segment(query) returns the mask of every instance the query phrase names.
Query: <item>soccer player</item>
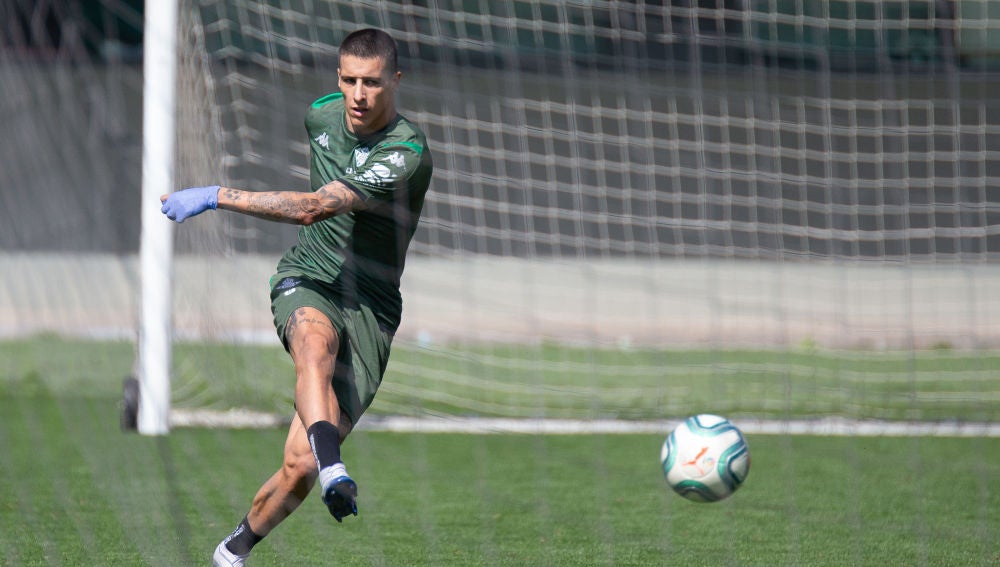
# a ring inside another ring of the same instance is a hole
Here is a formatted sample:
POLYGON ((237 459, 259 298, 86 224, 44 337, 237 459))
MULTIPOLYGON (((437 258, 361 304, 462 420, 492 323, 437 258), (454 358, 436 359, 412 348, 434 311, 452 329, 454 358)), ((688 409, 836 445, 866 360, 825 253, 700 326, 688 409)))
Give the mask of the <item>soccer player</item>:
POLYGON ((208 209, 223 209, 280 222, 300 224, 297 243, 281 257, 271 281, 272 310, 277 334, 294 362, 296 380, 294 396, 295 412, 284 446, 282 467, 258 490, 244 519, 214 550, 213 565, 242 566, 255 545, 300 505, 318 479, 323 501, 337 522, 356 512, 357 487, 341 459, 341 443, 372 402, 387 364, 391 342, 401 316, 400 280, 406 252, 416 228, 433 168, 424 133, 396 111, 395 97, 401 80, 394 40, 382 30, 363 29, 346 36, 339 49, 338 92, 316 100, 307 111, 305 123, 310 143, 311 192, 282 191, 252 192, 217 186, 192 188, 161 196, 163 213, 177 223, 208 209))

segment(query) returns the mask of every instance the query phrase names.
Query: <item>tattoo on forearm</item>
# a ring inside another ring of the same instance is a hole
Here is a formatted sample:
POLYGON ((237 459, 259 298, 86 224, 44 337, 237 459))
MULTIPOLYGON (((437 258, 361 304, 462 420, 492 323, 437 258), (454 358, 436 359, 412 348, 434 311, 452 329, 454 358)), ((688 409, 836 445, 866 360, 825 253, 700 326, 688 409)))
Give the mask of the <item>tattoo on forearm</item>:
POLYGON ((307 208, 302 206, 298 199, 281 196, 275 193, 269 192, 255 193, 248 201, 248 211, 253 214, 275 219, 282 219, 295 218, 299 215, 295 213, 305 212, 307 208))
POLYGON ((242 196, 246 193, 239 190, 228 188, 224 188, 223 195, 225 199, 231 200, 235 202, 242 201, 242 196))
POLYGON ((307 224, 333 216, 350 212, 356 200, 343 186, 331 184, 321 188, 313 193, 301 193, 286 191, 252 192, 235 189, 225 188, 222 194, 224 201, 229 204, 223 206, 257 217, 271 220, 301 224, 307 224))

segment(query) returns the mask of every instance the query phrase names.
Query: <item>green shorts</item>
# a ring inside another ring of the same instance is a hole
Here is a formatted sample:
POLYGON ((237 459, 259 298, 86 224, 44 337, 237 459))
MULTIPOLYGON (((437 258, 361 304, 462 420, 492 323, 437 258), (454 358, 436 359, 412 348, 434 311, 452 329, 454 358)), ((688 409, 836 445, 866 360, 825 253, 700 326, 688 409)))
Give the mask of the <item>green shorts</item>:
POLYGON ((380 326, 375 314, 364 302, 344 296, 338 289, 325 283, 294 274, 277 274, 271 278, 271 305, 276 331, 286 350, 285 327, 293 312, 300 307, 316 308, 328 317, 340 338, 332 385, 341 408, 355 425, 372 402, 379 387, 388 362, 393 334, 380 326))

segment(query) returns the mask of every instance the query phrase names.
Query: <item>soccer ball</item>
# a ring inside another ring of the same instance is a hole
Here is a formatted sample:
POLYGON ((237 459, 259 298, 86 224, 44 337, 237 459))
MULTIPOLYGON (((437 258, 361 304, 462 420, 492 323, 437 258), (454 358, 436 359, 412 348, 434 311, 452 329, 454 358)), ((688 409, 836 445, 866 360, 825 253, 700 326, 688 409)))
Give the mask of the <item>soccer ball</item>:
POLYGON ((748 445, 740 429, 723 417, 707 414, 700 414, 688 418, 676 427, 663 442, 660 458, 662 469, 668 484, 675 492, 690 500, 698 502, 714 502, 727 498, 740 487, 747 477, 750 467, 750 455, 748 445))

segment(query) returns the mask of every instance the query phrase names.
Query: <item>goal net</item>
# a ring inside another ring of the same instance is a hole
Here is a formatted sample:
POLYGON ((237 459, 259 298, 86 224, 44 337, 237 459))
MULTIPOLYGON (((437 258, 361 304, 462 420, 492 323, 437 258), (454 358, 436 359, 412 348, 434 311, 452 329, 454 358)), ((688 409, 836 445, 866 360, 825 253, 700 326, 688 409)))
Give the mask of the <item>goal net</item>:
MULTIPOLYGON (((389 371, 371 415, 596 419, 669 419, 704 411, 754 419, 823 418, 996 422, 997 385, 989 370, 991 351, 1000 345, 1000 160, 1000 81, 991 69, 1000 48, 1000 25, 987 2, 690 1, 654 2, 181 0, 178 36, 177 187, 219 183, 250 189, 307 189, 308 146, 301 120, 310 102, 336 89, 337 45, 354 29, 375 25, 398 41, 403 78, 400 111, 426 131, 435 157, 435 174, 403 278, 404 314, 389 371)), ((5 333, 45 331, 130 336, 137 324, 135 265, 138 186, 115 178, 108 160, 137 160, 138 154, 91 153, 137 134, 135 65, 85 48, 90 60, 24 57, 28 40, 9 33, 0 63, 1 116, 41 148, 56 144, 66 132, 54 122, 27 127, 24 116, 91 117, 71 133, 93 132, 99 144, 62 146, 68 171, 79 168, 108 202, 126 202, 129 209, 60 207, 60 226, 105 231, 82 242, 68 229, 37 246, 31 146, 4 144, 0 164, 4 200, 11 219, 2 223, 5 333), (112 298, 81 293, 69 309, 33 319, 23 309, 33 289, 120 272, 112 298), (87 97, 74 96, 74 82, 85 83, 87 97), (31 95, 58 93, 57 104, 31 95), (30 274, 27 287, 12 274, 30 274)), ((281 252, 294 242, 295 228, 225 213, 211 213, 186 222, 176 230, 174 408, 227 410, 235 406, 288 414, 292 371, 273 334, 266 283, 281 252)), ((93 202, 71 176, 45 203, 93 202)), ((135 17, 119 1, 102 5, 124 21, 135 17)))
MULTIPOLYGON (((336 89, 336 46, 347 33, 365 25, 388 29, 399 43, 403 71, 402 112, 426 130, 436 156, 435 176, 404 278, 405 313, 389 375, 374 413, 591 418, 679 416, 697 407, 762 416, 937 417, 930 408, 947 397, 920 390, 933 371, 891 362, 877 372, 851 356, 837 368, 793 356, 817 348, 914 356, 929 349, 984 349, 997 346, 1000 192, 988 182, 997 175, 998 119, 995 78, 983 72, 994 31, 934 3, 673 2, 436 2, 190 2, 183 10, 183 86, 180 148, 193 157, 178 164, 184 183, 203 184, 217 179, 250 189, 306 187, 307 145, 300 122, 309 102, 336 89), (859 397, 857 386, 879 371, 888 382, 912 384, 902 399, 859 397), (779 352, 759 362, 724 353, 738 348, 779 352), (689 350, 720 352, 715 358, 692 360, 679 353, 689 350), (665 382, 690 392, 679 396, 665 382)), ((178 333, 271 333, 264 286, 275 256, 293 240, 293 230, 245 218, 215 215, 179 230, 179 264, 194 263, 185 284, 207 291, 178 294, 201 299, 178 313, 178 333), (218 272, 230 264, 254 271, 246 277, 218 272), (245 293, 248 304, 220 305, 245 293), (205 254, 209 234, 215 254, 205 254)), ((972 369, 956 382, 971 405, 990 379, 972 369)))
MULTIPOLYGON (((402 73, 399 110, 426 131, 435 159, 434 176, 403 276, 403 318, 380 392, 343 451, 360 487, 360 516, 335 527, 316 494, 253 551, 258 566, 336 562, 345 565, 628 565, 811 564, 996 565, 1000 434, 1000 15, 995 1, 856 0, 178 0, 175 188, 221 183, 253 190, 309 188, 304 113, 314 100, 336 90, 337 45, 353 29, 377 25, 397 38, 402 73), (669 492, 656 459, 667 432, 685 416, 723 415, 746 432, 754 464, 745 487, 721 504, 694 505, 669 492), (393 435, 385 430, 593 434, 589 435, 393 435)), ((5 564, 194 564, 239 521, 260 481, 277 465, 293 401, 294 371, 272 328, 268 281, 282 252, 295 242, 296 228, 213 210, 177 225, 155 216, 173 230, 172 299, 171 438, 117 435, 113 412, 141 340, 140 218, 158 203, 143 201, 143 83, 163 81, 158 69, 143 69, 143 7, 167 7, 170 0, 1 0, 0 11, 0 543, 5 564), (179 426, 268 426, 262 431, 183 429, 179 426)))

